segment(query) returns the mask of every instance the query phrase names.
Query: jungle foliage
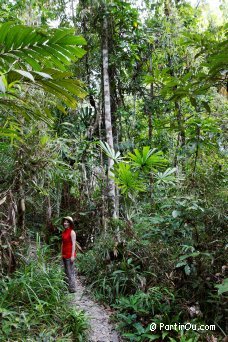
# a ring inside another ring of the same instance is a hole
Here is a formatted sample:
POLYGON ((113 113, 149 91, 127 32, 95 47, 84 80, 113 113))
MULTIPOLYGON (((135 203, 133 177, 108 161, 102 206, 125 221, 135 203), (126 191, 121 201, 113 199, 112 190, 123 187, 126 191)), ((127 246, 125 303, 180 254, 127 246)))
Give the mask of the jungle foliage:
POLYGON ((0 338, 4 341, 14 341, 23 339, 30 340, 43 340, 56 341, 56 339, 63 341, 67 341, 71 340, 78 341, 86 341, 88 325, 87 321, 82 311, 77 311, 73 308, 69 308, 67 293, 67 287, 64 281, 62 272, 58 265, 58 261, 53 259, 50 248, 46 246, 41 247, 38 239, 37 244, 35 249, 36 257, 31 259, 30 251, 23 257, 20 268, 16 271, 12 277, 6 277, 0 280, 0 289, 1 298, 0 303, 1 327, 0 338))
MULTIPOLYGON (((0 269, 3 292, 1 309, 4 325, 4 336, 18 337, 15 326, 24 331, 36 321, 32 311, 39 312, 39 327, 43 327, 43 311, 47 309, 50 321, 62 288, 55 272, 44 270, 43 266, 34 273, 34 264, 24 265, 21 256, 24 252, 26 243, 38 232, 46 242, 60 250, 60 224, 62 216, 71 215, 76 223, 77 238, 82 252, 78 254, 78 268, 84 275, 96 298, 112 308, 121 333, 128 341, 222 341, 226 334, 227 267, 226 214, 227 192, 227 43, 226 4, 222 1, 218 14, 211 12, 206 2, 193 6, 190 2, 169 0, 136 2, 128 0, 102 1, 81 0, 77 3, 66 1, 2 1, 0 20, 0 199, 0 269), (169 324, 191 322, 195 324, 215 324, 216 331, 150 331, 149 326, 152 322, 169 324), (47 273, 57 286, 52 302, 48 299, 36 280, 41 278, 44 288, 49 286, 45 279, 47 273), (9 301, 9 288, 21 287, 21 297, 15 297, 11 307, 9 301), (26 308, 24 316, 20 310, 20 305, 26 308), (34 295, 33 286, 42 294, 34 295)), ((54 323, 46 333, 52 337, 59 333, 63 339, 73 330, 63 330, 54 323)), ((81 322, 83 335, 85 319, 78 314, 64 312, 71 322, 81 322)), ((34 329, 34 336, 40 336, 41 330, 34 329)))

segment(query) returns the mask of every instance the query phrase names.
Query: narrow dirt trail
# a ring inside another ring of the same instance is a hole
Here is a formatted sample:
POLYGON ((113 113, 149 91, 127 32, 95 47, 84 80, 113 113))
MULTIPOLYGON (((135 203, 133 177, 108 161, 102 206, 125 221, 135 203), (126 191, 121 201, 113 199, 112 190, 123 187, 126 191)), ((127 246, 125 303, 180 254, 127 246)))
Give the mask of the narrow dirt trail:
MULTIPOLYGON (((76 273, 76 293, 70 295, 70 305, 74 306, 81 310, 83 310, 88 318, 90 327, 89 330, 89 342, 121 342, 123 341, 115 330, 114 326, 110 322, 110 312, 101 305, 92 300, 85 285, 84 286, 82 282, 83 278, 76 273)), ((37 247, 35 241, 29 245, 29 257, 37 259, 37 247)), ((62 262, 59 266, 62 267, 62 262)))
POLYGON ((72 295, 72 299, 71 304, 76 306, 78 308, 84 310, 89 319, 90 328, 89 331, 89 342, 121 342, 121 339, 115 330, 113 326, 109 321, 110 313, 109 315, 108 310, 103 307, 92 300, 87 292, 86 288, 83 284, 79 276, 77 274, 76 279, 76 293, 72 295))

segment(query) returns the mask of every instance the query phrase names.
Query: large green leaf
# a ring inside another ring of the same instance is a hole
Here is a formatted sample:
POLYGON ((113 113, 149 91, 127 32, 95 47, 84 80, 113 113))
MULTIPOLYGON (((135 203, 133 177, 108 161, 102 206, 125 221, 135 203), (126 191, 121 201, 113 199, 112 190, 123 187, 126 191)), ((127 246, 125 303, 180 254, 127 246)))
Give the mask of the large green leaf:
POLYGON ((63 108, 61 102, 75 109, 77 103, 77 98, 82 98, 86 96, 86 93, 81 82, 75 79, 73 73, 67 70, 70 64, 83 56, 87 52, 79 46, 86 44, 85 38, 78 36, 74 36, 74 29, 43 29, 19 25, 11 22, 0 24, 0 106, 6 111, 12 112, 16 114, 23 115, 26 120, 37 119, 41 119, 48 123, 52 122, 48 108, 40 108, 40 104, 33 96, 37 90, 41 96, 48 94, 51 101, 54 97, 60 102, 56 105, 63 108))
POLYGON ((42 30, 37 28, 24 26, 25 25, 17 25, 11 22, 9 23, 4 23, 0 25, 0 42, 1 46, 0 59, 0 70, 3 69, 9 68, 12 61, 9 61, 4 57, 9 56, 16 61, 18 60, 18 56, 27 63, 30 67, 34 68, 34 64, 30 58, 33 57, 36 62, 41 66, 47 65, 56 67, 61 70, 64 70, 65 66, 69 65, 70 61, 80 58, 85 54, 85 50, 80 47, 81 45, 85 45, 87 41, 82 37, 73 35, 73 29, 56 29, 42 30))
POLYGON ((161 151, 157 151, 157 153, 155 149, 150 149, 150 147, 148 146, 144 146, 142 151, 141 152, 137 149, 134 149, 134 154, 132 153, 128 153, 128 155, 134 167, 142 169, 145 172, 150 172, 151 170, 155 170, 159 168, 163 168, 167 165, 167 160, 163 157, 163 153, 161 151))
POLYGON ((145 191, 145 186, 142 181, 139 177, 139 173, 132 170, 130 165, 123 162, 121 162, 116 165, 114 172, 115 176, 114 178, 116 183, 121 190, 122 193, 127 195, 130 193, 139 192, 141 192, 145 191))

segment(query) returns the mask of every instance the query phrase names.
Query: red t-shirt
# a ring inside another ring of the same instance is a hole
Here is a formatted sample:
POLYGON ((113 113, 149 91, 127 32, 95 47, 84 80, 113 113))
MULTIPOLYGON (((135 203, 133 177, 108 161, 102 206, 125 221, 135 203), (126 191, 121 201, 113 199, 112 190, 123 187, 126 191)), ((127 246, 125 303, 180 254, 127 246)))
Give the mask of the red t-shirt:
MULTIPOLYGON (((72 252, 72 246, 71 231, 74 229, 70 228, 66 228, 62 233, 62 257, 67 259, 70 258, 71 258, 72 252)), ((76 257, 76 251, 74 254, 74 257, 76 257)))

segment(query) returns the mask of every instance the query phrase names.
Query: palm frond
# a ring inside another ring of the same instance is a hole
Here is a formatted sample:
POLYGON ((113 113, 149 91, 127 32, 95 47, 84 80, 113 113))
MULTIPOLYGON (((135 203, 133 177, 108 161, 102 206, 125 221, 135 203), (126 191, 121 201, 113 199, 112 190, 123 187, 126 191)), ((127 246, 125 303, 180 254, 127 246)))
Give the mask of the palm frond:
POLYGON ((152 149, 151 150, 149 146, 144 146, 141 152, 137 149, 134 149, 134 153, 128 153, 128 156, 134 167, 141 169, 145 172, 149 172, 149 171, 158 169, 159 168, 164 168, 167 163, 167 161, 163 156, 163 155, 162 151, 157 151, 156 153, 156 149, 152 149))
POLYGON ((107 142, 105 142, 99 141, 99 144, 102 149, 107 156, 115 162, 117 163, 122 160, 122 157, 120 156, 120 152, 115 152, 113 148, 111 148, 107 142))
POLYGON ((83 57, 86 52, 81 46, 87 44, 84 38, 80 36, 73 36, 74 30, 63 28, 59 29, 43 30, 32 27, 28 27, 23 25, 17 25, 12 22, 2 23, 0 27, 0 43, 1 47, 0 58, 0 72, 8 72, 12 65, 17 69, 28 70, 41 71, 44 65, 47 65, 64 71, 71 62, 83 57))
MULTIPOLYGON (((16 115, 22 115, 26 120, 37 119, 41 119, 48 123, 52 121, 49 111, 47 107, 41 109, 30 96, 38 91, 39 96, 43 97, 47 94, 51 101, 52 96, 59 101, 58 108, 62 108, 61 101, 68 107, 75 108, 77 104, 77 98, 81 99, 85 97, 87 93, 83 88, 83 84, 75 78, 74 74, 68 70, 70 64, 83 56, 87 52, 81 47, 87 43, 82 36, 74 36, 74 29, 50 29, 46 30, 22 25, 18 25, 12 22, 0 24, 0 106, 4 111, 8 110, 16 115)), ((12 132, 7 133, 12 135, 12 132)))

